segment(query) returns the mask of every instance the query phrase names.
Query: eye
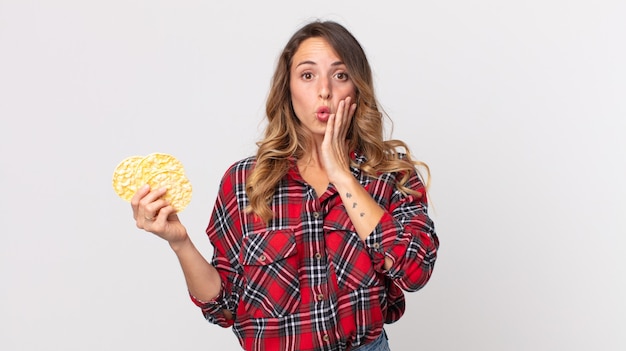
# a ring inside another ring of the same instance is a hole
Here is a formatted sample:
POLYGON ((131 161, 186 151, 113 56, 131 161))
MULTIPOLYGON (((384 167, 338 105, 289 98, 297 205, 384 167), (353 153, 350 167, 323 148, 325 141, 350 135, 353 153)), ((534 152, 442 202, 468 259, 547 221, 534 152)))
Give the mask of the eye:
POLYGON ((349 79, 349 75, 345 72, 339 72, 335 74, 335 77, 340 80, 342 80, 344 81, 349 79))
POLYGON ((305 80, 311 80, 313 76, 312 73, 308 72, 305 72, 301 74, 301 78, 303 78, 305 80))

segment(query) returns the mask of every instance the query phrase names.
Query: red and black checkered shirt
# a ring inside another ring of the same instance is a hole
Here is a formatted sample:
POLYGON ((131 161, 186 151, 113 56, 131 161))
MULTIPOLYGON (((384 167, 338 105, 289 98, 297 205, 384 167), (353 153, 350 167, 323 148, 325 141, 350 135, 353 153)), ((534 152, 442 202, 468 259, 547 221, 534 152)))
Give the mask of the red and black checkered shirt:
MULTIPOLYGON (((347 350, 374 340, 381 334, 384 323, 391 323, 399 319, 404 311, 404 291, 416 291, 426 284, 432 273, 439 244, 432 222, 428 215, 425 188, 416 173, 412 174, 407 186, 419 192, 423 196, 405 195, 396 188, 399 174, 385 173, 376 178, 367 177, 356 166, 351 169, 353 174, 385 212, 378 225, 365 241, 359 238, 336 190, 332 185, 318 198, 313 188, 303 180, 295 164, 277 187, 270 207, 276 216, 267 224, 243 210, 250 204, 245 191, 246 180, 255 164, 254 158, 248 158, 233 164, 223 177, 207 233, 214 248, 212 263, 220 273, 222 284, 221 294, 215 301, 204 302, 191 298, 201 309, 206 319, 223 327, 232 327, 244 350, 347 350), (385 271, 383 265, 385 256, 393 261, 391 268, 385 271), (223 308, 234 312, 234 320, 225 318, 223 308)), ((353 153, 353 158, 359 165, 365 161, 363 157, 353 153)))

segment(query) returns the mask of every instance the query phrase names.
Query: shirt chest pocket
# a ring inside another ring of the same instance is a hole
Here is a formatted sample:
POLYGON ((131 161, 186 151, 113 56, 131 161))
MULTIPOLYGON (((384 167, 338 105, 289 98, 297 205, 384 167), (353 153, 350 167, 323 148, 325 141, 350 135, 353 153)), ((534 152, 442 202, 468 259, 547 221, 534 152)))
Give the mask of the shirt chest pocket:
POLYGON ((298 276, 298 259, 295 235, 292 229, 260 232, 248 234, 243 238, 240 254, 240 261, 244 269, 245 287, 241 302, 247 312, 254 318, 276 318, 285 316, 296 312, 299 306, 300 298, 300 286, 298 276))
POLYGON ((373 267, 373 264, 368 252, 356 233, 347 231, 339 231, 335 230, 326 234, 327 249, 329 253, 331 266, 337 278, 338 285, 341 290, 352 291, 380 284, 380 282, 373 267))

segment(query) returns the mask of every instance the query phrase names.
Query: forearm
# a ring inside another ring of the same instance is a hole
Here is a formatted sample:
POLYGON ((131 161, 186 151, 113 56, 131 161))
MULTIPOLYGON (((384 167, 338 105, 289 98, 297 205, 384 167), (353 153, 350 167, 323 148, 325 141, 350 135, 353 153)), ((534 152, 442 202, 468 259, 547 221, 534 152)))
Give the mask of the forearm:
POLYGON ((374 200, 370 195, 354 177, 346 177, 346 179, 333 183, 341 197, 342 201, 359 237, 364 241, 368 237, 379 222, 384 212, 384 211, 374 200))
MULTIPOLYGON (((334 182, 334 185, 340 194, 342 201, 359 237, 364 241, 367 239, 378 224, 384 213, 384 211, 372 197, 354 177, 350 176, 341 181, 334 182)), ((385 257, 384 269, 388 269, 393 263, 391 259, 385 257)))
POLYGON ((197 249, 188 236, 186 239, 180 242, 170 244, 178 259, 184 275, 189 293, 198 299, 204 301, 209 301, 215 298, 220 293, 221 285, 221 279, 218 272, 215 267, 206 260, 197 249))

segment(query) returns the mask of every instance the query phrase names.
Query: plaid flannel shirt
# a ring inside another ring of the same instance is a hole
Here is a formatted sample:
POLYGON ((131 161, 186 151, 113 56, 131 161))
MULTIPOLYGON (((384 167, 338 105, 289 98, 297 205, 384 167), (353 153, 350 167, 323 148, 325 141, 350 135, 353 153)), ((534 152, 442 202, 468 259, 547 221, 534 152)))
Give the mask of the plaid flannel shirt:
MULTIPOLYGON (((356 167, 350 167, 353 174, 385 212, 378 225, 365 241, 359 238, 343 206, 340 196, 332 185, 319 197, 300 175, 294 161, 290 170, 277 186, 271 207, 276 217, 267 224, 244 211, 249 202, 245 190, 246 179, 256 162, 252 157, 240 161, 231 166, 223 177, 207 232, 214 249, 212 263, 220 273, 223 285, 220 294, 214 301, 204 302, 190 296, 208 321, 224 327, 232 327, 244 350, 348 350, 375 340, 382 332, 383 324, 397 321, 403 314, 405 304, 403 290, 416 291, 426 284, 432 273, 439 244, 432 221, 428 215, 425 189, 417 174, 413 173, 407 185, 422 195, 403 195, 396 187, 400 174, 385 173, 376 178, 367 177, 356 167), (226 319, 222 309, 232 310, 235 319, 226 319), (383 267, 385 256, 394 263, 387 271, 383 267)), ((364 162, 363 157, 353 152, 352 157, 358 165, 364 162)))

